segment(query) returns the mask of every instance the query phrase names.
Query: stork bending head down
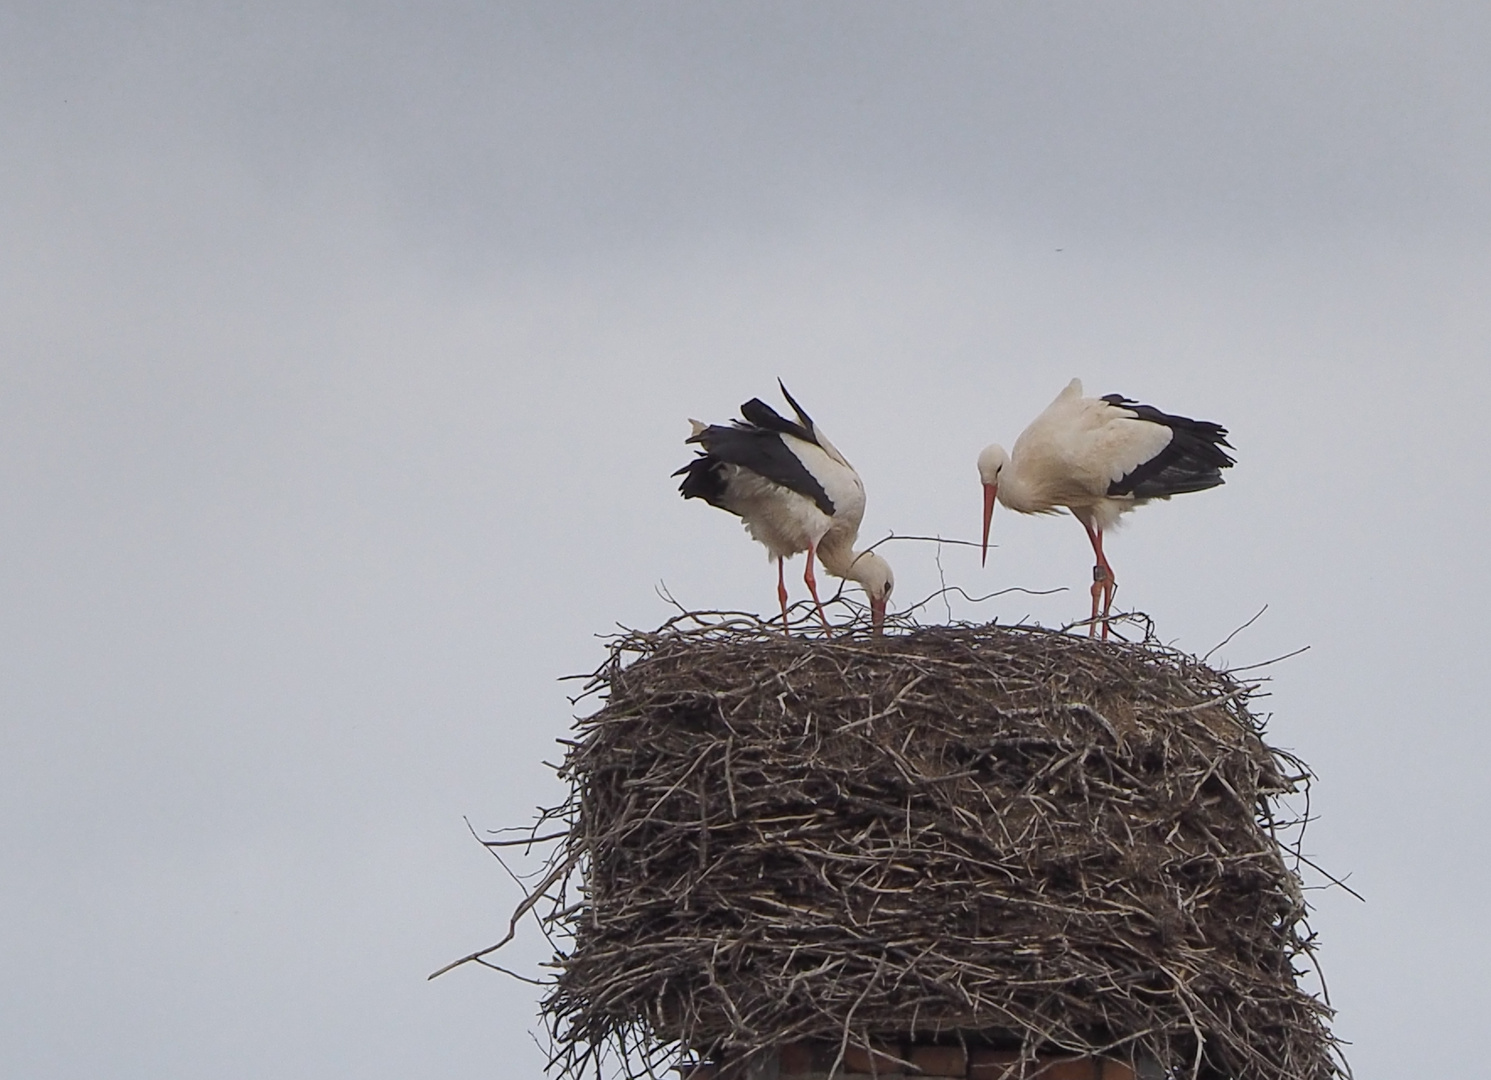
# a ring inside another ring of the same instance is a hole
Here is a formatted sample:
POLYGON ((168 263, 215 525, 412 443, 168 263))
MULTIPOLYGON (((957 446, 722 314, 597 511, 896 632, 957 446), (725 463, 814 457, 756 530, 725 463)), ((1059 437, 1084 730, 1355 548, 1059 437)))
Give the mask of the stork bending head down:
POLYGON ((785 419, 758 398, 741 405, 742 418, 724 426, 691 421, 694 430, 686 442, 700 447, 698 455, 673 475, 684 477, 679 489, 684 498, 698 498, 740 517, 751 536, 763 544, 778 564, 778 596, 786 629, 788 596, 784 575, 784 559, 803 551, 808 554, 804 577, 826 632, 831 632, 817 590, 814 569, 815 556, 830 574, 862 585, 870 602, 873 630, 880 634, 895 578, 888 563, 873 551, 856 552, 853 547, 865 507, 865 492, 861 478, 779 381, 782 392, 796 416, 796 421, 785 419))
POLYGON ((984 490, 983 551, 985 562, 995 500, 1021 513, 1052 513, 1065 506, 1083 524, 1095 553, 1089 634, 1095 636, 1100 619, 1104 639, 1117 582, 1103 550, 1103 533, 1117 524, 1121 515, 1151 500, 1218 486, 1224 482, 1220 471, 1233 465, 1226 429, 1217 424, 1168 414, 1116 394, 1094 399, 1083 397, 1080 380, 1074 379, 1020 435, 1009 454, 998 444, 985 447, 977 463, 984 490))

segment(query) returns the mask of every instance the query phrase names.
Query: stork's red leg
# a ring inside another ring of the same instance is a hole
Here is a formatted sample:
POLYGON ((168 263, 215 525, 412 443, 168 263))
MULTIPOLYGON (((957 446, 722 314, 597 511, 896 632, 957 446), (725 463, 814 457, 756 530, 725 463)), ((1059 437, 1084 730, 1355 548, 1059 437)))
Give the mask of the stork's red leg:
POLYGON ((1102 534, 1100 529, 1097 533, 1097 555, 1104 575, 1103 588, 1102 627, 1101 636, 1103 640, 1107 640, 1109 636, 1109 616, 1114 595, 1116 591, 1116 578, 1111 566, 1102 550, 1102 534))
POLYGON ((820 619, 824 626, 826 636, 831 637, 831 629, 822 606, 816 586, 816 581, 814 571, 814 562, 816 554, 816 545, 810 544, 807 551, 807 560, 804 578, 812 596, 820 619))
POLYGON ((1116 590, 1116 578, 1102 550, 1102 531, 1094 528, 1086 519, 1081 519, 1095 553, 1096 563, 1093 569, 1093 584, 1091 588, 1092 604, 1091 620, 1089 624, 1089 637, 1098 636, 1099 610, 1101 604, 1101 636, 1105 641, 1109 635, 1109 624, 1108 619, 1114 594, 1116 590))
POLYGON ((1109 633, 1109 626, 1108 619, 1116 589, 1116 581, 1111 566, 1104 561, 1104 565, 1107 573, 1104 591, 1102 638, 1106 640, 1109 633))
POLYGON ((790 628, 787 609, 788 594, 784 578, 784 558, 779 556, 777 561, 779 570, 778 595, 781 608, 784 631, 790 638, 790 628))

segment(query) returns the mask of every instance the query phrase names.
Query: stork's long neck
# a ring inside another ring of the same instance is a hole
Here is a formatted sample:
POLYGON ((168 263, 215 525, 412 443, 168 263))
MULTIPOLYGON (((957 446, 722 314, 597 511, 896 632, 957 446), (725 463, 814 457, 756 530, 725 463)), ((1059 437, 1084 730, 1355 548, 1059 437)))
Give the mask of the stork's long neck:
POLYGON ((1021 469, 1018 461, 1012 457, 1008 465, 1001 471, 998 487, 998 501, 1010 509, 1024 513, 1041 513, 1051 509, 1051 502, 1041 497, 1027 470, 1021 469))
POLYGON ((820 560, 827 571, 835 577, 853 579, 851 571, 860 554, 853 549, 851 537, 841 534, 837 535, 831 532, 823 538, 818 547, 818 553, 820 560))

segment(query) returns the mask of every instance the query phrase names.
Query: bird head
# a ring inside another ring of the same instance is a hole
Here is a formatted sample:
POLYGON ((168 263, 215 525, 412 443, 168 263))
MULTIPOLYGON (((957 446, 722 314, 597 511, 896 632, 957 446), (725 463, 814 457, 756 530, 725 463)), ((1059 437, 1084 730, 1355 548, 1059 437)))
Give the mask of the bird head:
POLYGON ((986 564, 989 533, 1002 470, 1007 466, 1009 459, 1007 452, 998 444, 991 444, 980 453, 978 460, 978 468, 984 492, 981 564, 986 564))
POLYGON ((894 573, 886 560, 874 552, 867 551, 858 555, 846 576, 863 587, 870 603, 872 618, 872 629, 875 634, 882 634, 888 599, 894 587, 894 573))

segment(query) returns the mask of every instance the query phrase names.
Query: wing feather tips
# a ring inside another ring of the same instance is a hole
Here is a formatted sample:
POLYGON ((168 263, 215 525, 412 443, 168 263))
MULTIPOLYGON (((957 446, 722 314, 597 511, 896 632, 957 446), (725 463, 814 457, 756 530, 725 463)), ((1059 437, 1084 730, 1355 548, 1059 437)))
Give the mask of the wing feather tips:
POLYGON ((700 498, 712 505, 727 510, 731 509, 726 503, 728 484, 724 468, 726 461, 714 452, 714 447, 722 437, 727 442, 737 429, 705 424, 690 418, 692 432, 685 442, 701 447, 698 454, 690 461, 671 475, 684 477, 678 488, 683 498, 700 498))
POLYGON ((1109 496, 1131 495, 1137 498, 1165 498, 1173 495, 1209 489, 1225 483, 1221 470, 1232 466, 1234 460, 1222 450, 1217 441, 1201 438, 1181 429, 1173 429, 1173 438, 1164 450, 1109 486, 1109 496))
POLYGON ((700 498, 712 505, 726 510, 730 509, 725 503, 727 484, 721 468, 722 461, 708 454, 701 454, 671 475, 684 477, 679 486, 679 491, 683 498, 700 498))

